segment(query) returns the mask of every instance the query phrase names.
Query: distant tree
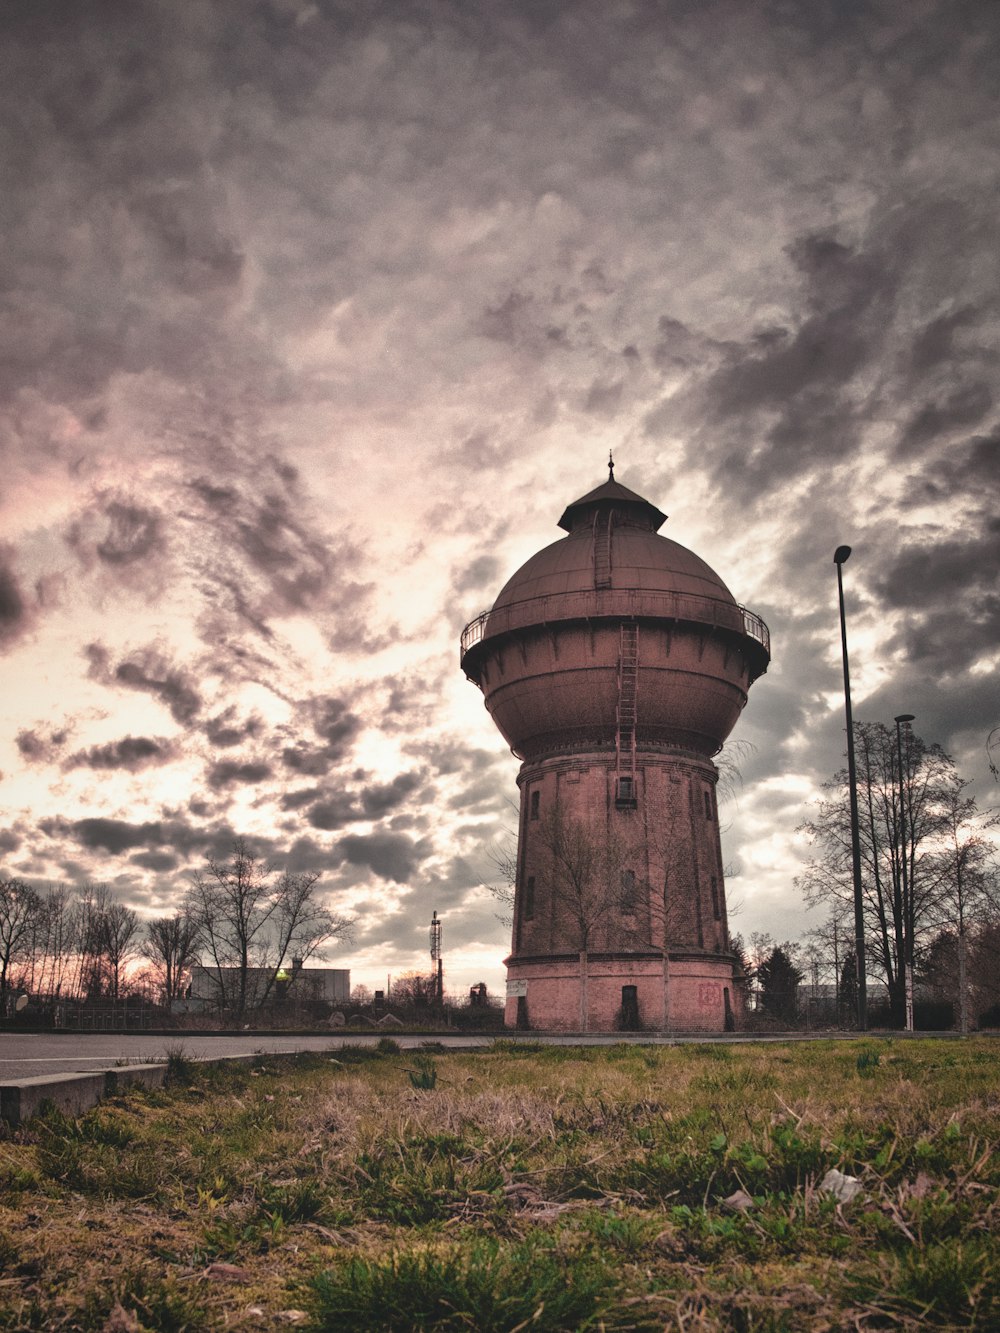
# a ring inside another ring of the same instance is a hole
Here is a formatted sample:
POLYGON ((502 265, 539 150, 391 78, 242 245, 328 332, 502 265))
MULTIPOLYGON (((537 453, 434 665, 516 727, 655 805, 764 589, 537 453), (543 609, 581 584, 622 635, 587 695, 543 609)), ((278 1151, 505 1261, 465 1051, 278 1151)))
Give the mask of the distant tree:
POLYGON ((962 1034, 969 1030, 968 941, 970 928, 982 925, 1000 914, 1000 884, 998 880, 996 845, 986 834, 998 821, 996 816, 981 816, 968 790, 968 782, 953 774, 939 796, 939 849, 936 856, 940 884, 938 920, 955 939, 956 996, 962 1034))
MULTIPOLYGON (((901 805, 896 731, 880 723, 855 723, 859 818, 866 943, 871 966, 884 974, 895 1022, 902 1026, 906 1013, 907 979, 916 958, 939 924, 942 900, 947 892, 937 843, 948 789, 958 780, 953 761, 938 745, 927 745, 917 736, 907 733, 903 763, 903 788, 901 805)), ((840 903, 846 911, 853 905, 853 877, 847 771, 841 769, 825 787, 828 795, 819 805, 816 817, 802 826, 820 853, 796 882, 810 903, 840 903)))
POLYGON ((97 1001, 105 996, 108 985, 108 969, 105 954, 104 913, 111 900, 109 888, 105 885, 87 883, 80 889, 75 906, 78 956, 74 990, 77 997, 97 1001))
POLYGON ((436 992, 437 981, 436 974, 431 973, 425 974, 414 971, 400 974, 393 979, 390 998, 393 1003, 402 1007, 428 1005, 436 999, 436 992))
POLYGON ((103 909, 99 926, 100 947, 104 961, 108 992, 112 1000, 117 1001, 122 995, 126 987, 128 965, 139 955, 140 923, 136 910, 111 899, 103 909))
POLYGON ((752 984, 752 969, 741 932, 737 934, 730 939, 730 948, 736 963, 734 980, 741 993, 742 999, 742 1008, 744 1012, 750 1010, 750 992, 752 984))
POLYGON ((972 934, 969 947, 968 978, 971 1009, 978 1019, 987 1011, 1000 1011, 1000 968, 996 965, 1000 955, 1000 919, 994 918, 978 926, 972 934))
POLYGON ((26 965, 28 986, 35 993, 53 997, 67 998, 76 993, 76 982, 79 972, 81 915, 77 898, 65 885, 50 886, 40 893, 41 909, 32 926, 29 958, 26 965))
POLYGON ((747 977, 753 1010, 761 1008, 760 995, 760 968, 770 956, 774 948, 774 938, 767 932, 753 931, 750 936, 748 943, 744 946, 747 977))
POLYGON ((846 952, 841 968, 838 995, 838 1020, 842 1026, 852 1026, 857 1024, 858 983, 856 955, 853 947, 846 952))
POLYGON ((5 1014, 8 990, 12 980, 12 968, 30 960, 33 937, 40 923, 42 914, 42 900, 34 889, 17 878, 0 878, 0 1014, 5 1014))
MULTIPOLYGON (((835 902, 826 919, 806 932, 804 956, 816 982, 830 984, 834 986, 834 1005, 838 1023, 843 1021, 841 998, 843 963, 848 950, 854 958, 850 945, 853 935, 853 926, 842 904, 835 902)), ((853 992, 856 996, 856 977, 853 992)))
POLYGON ((305 961, 331 940, 350 938, 350 919, 331 913, 320 901, 317 887, 319 874, 285 872, 279 876, 241 840, 237 840, 228 861, 209 860, 207 870, 196 875, 186 907, 198 926, 201 952, 208 960, 209 975, 216 986, 219 1006, 241 1018, 251 1006, 265 1004, 273 990, 276 972, 295 957, 305 961), (251 986, 252 969, 263 969, 269 974, 260 990, 251 986))
POLYGON ((792 957, 795 947, 787 941, 774 947, 770 954, 760 965, 758 970, 760 989, 760 1007, 764 1014, 790 1022, 794 1021, 797 1015, 797 988, 803 977, 803 973, 795 964, 792 957))
POLYGON ((350 998, 352 1004, 361 1007, 365 1007, 369 1006, 373 1003, 374 997, 372 989, 362 983, 358 983, 352 988, 350 998))
POLYGON ((165 1004, 169 1004, 183 995, 191 964, 196 960, 199 942, 199 925, 189 912, 181 911, 172 916, 155 918, 147 922, 145 936, 139 951, 152 965, 165 1004))

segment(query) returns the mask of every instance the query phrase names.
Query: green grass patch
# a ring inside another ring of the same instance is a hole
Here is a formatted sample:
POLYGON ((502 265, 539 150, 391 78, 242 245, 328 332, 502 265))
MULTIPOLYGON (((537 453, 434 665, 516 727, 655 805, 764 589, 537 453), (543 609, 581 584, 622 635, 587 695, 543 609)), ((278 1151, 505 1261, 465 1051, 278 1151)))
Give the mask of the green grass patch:
POLYGON ((1000 1188, 1000 1049, 993 1040, 878 1042, 869 1039, 810 1043, 560 1048, 503 1040, 477 1052, 401 1051, 392 1039, 292 1061, 272 1057, 215 1068, 187 1064, 167 1088, 116 1097, 75 1120, 50 1111, 19 1131, 0 1132, 0 1330, 102 1328, 117 1302, 146 1330, 280 1326, 282 1311, 303 1310, 305 1328, 619 1329, 1000 1328, 1000 1255, 995 1204, 1000 1188), (855 1178, 861 1191, 846 1203, 819 1186, 830 1169, 855 1178))

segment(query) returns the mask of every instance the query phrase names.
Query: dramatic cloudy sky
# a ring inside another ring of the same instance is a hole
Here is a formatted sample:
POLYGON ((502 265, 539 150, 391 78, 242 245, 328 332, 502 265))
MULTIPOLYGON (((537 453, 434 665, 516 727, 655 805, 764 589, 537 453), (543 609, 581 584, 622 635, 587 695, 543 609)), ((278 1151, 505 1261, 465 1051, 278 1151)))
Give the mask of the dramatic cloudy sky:
POLYGON ((796 830, 843 749, 834 547, 855 548, 846 571, 857 717, 886 720, 910 710, 923 737, 944 743, 991 804, 983 742, 999 719, 998 196, 1000 7, 980 0, 398 0, 4 0, 0 15, 3 248, 0 252, 0 870, 38 883, 103 881, 145 915, 171 910, 195 869, 241 834, 280 865, 320 870, 332 904, 359 914, 355 943, 330 959, 370 984, 426 960, 426 923, 435 907, 444 917, 449 981, 500 986, 507 937, 480 885, 493 873, 487 850, 510 823, 516 765, 458 666, 458 634, 527 555, 555 538, 563 506, 600 482, 612 446, 619 478, 671 515, 664 533, 699 552, 772 628, 774 658, 735 734, 753 746, 725 839, 737 928, 793 936, 809 924, 793 881, 806 850, 796 830))

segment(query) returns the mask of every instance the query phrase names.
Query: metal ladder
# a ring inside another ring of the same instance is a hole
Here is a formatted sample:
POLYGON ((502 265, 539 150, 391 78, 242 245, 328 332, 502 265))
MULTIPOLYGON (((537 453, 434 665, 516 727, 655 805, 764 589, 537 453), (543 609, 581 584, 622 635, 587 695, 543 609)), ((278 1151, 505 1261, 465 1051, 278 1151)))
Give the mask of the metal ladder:
POLYGON ((628 621, 620 625, 620 655, 619 659, 616 749, 617 800, 619 804, 635 805, 636 712, 638 679, 638 624, 628 621), (627 780, 623 788, 623 778, 627 780))
POLYGON ((611 587, 611 542, 612 514, 609 510, 606 514, 595 514, 593 529, 594 553, 594 585, 598 589, 611 587))

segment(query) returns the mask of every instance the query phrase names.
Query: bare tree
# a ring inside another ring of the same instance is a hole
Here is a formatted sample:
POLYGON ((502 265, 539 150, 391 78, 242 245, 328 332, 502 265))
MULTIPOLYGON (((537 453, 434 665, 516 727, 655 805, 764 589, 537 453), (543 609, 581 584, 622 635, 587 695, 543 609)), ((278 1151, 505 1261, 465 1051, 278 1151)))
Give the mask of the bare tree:
POLYGON ((500 910, 496 914, 496 919, 509 928, 513 925, 517 876, 517 837, 511 830, 505 829, 501 838, 491 844, 487 851, 487 856, 497 872, 493 882, 484 886, 489 894, 494 898, 500 910))
POLYGON ((588 1028, 588 974, 590 953, 598 943, 603 948, 624 947, 635 933, 633 922, 645 889, 630 867, 634 859, 632 841, 618 824, 592 823, 570 816, 558 800, 541 816, 533 839, 544 860, 544 871, 554 912, 566 940, 573 942, 580 955, 580 1019, 583 1032, 588 1028))
POLYGON ((332 939, 349 939, 350 920, 332 913, 318 900, 318 873, 283 873, 280 877, 241 840, 237 840, 228 861, 209 860, 207 871, 196 875, 186 906, 198 927, 201 951, 209 958, 209 973, 216 987, 219 1006, 242 1018, 248 1008, 266 1003, 274 987, 276 973, 293 957, 305 961, 332 939), (258 968, 261 985, 252 984, 252 977, 258 968))
POLYGON ((953 774, 945 784, 939 798, 940 871, 939 920, 946 930, 954 933, 957 946, 957 985, 961 1033, 966 1034, 969 1029, 968 942, 970 928, 984 925, 997 917, 1000 906, 1000 883, 998 879, 996 846, 985 832, 999 822, 997 815, 983 816, 978 812, 974 799, 968 794, 969 782, 953 774))
POLYGON ((140 946, 140 953, 152 964, 165 1005, 169 1004, 183 993, 191 963, 196 960, 199 941, 199 925, 189 912, 181 911, 170 917, 154 918, 147 923, 145 937, 140 946))
MULTIPOLYGON (((917 954, 939 922, 942 896, 947 890, 936 840, 942 826, 943 801, 948 785, 956 779, 954 763, 939 745, 926 745, 918 736, 907 737, 901 798, 895 733, 881 723, 855 723, 860 836, 865 917, 870 955, 885 977, 895 1020, 902 1025, 906 1011, 907 979, 917 954)), ((816 817, 802 826, 821 853, 796 881, 810 903, 834 901, 849 908, 853 901, 850 825, 847 772, 842 770, 825 786, 829 797, 820 803, 816 817)))
POLYGON ((6 1012, 8 988, 11 982, 11 969, 16 964, 22 964, 30 959, 33 936, 40 922, 42 911, 42 901, 35 890, 16 878, 0 879, 0 1015, 6 1012))
POLYGON ((73 989, 73 978, 76 972, 79 958, 79 914, 77 906, 66 886, 49 886, 41 895, 41 912, 33 924, 28 967, 28 985, 33 992, 55 997, 69 996, 73 989))
POLYGON ((100 926, 100 941, 106 969, 107 987, 110 998, 116 1002, 126 989, 128 964, 138 956, 140 924, 138 916, 135 910, 117 901, 110 901, 103 910, 100 926))
POLYGON ((834 1010, 839 1023, 842 1012, 841 981, 844 959, 852 947, 853 927, 845 907, 841 902, 835 901, 824 921, 806 932, 804 958, 813 984, 832 984, 834 988, 834 1010))

